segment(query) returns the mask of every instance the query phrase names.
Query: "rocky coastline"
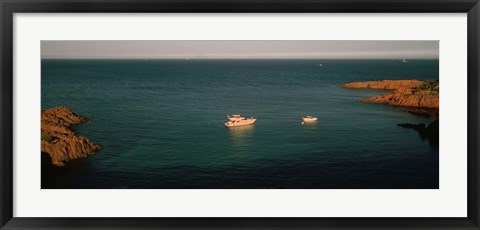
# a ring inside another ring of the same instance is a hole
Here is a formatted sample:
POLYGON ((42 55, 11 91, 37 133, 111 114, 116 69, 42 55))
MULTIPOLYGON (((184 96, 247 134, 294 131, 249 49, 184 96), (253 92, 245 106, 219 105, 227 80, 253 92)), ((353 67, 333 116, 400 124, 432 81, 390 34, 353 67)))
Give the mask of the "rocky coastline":
POLYGON ((353 82, 342 85, 343 88, 357 89, 366 89, 387 90, 391 91, 382 95, 370 97, 362 99, 362 102, 369 103, 375 103, 392 105, 397 106, 413 107, 424 108, 437 109, 439 108, 439 104, 438 81, 401 80, 383 80, 381 81, 353 82))
POLYGON ((102 150, 101 146, 92 142, 91 140, 84 136, 76 136, 77 132, 70 127, 73 125, 78 125, 88 121, 87 118, 77 115, 70 109, 66 107, 57 107, 41 111, 41 152, 49 155, 51 159, 52 164, 60 167, 65 166, 65 163, 71 160, 79 158, 83 158, 102 150))
POLYGON ((438 144, 439 138, 439 81, 401 80, 383 80, 381 81, 353 82, 341 85, 342 88, 357 89, 389 90, 389 92, 382 95, 365 98, 360 101, 366 103, 372 103, 385 104, 395 106, 401 106, 407 108, 405 112, 415 115, 433 119, 433 121, 428 124, 421 123, 417 124, 411 124, 407 123, 401 124, 396 124, 401 127, 413 129, 417 131, 422 139, 426 138, 433 144, 438 144))

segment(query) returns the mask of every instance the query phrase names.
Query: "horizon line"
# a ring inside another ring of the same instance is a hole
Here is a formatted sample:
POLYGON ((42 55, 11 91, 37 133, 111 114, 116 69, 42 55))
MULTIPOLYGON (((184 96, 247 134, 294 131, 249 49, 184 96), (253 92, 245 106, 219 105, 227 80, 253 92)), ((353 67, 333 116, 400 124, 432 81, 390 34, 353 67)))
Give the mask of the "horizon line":
POLYGON ((193 60, 404 60, 402 59, 411 60, 439 60, 439 58, 423 58, 419 57, 411 58, 112 58, 114 57, 108 58, 84 57, 79 57, 75 58, 71 57, 64 58, 52 57, 42 57, 41 60, 186 60, 184 61, 193 60))

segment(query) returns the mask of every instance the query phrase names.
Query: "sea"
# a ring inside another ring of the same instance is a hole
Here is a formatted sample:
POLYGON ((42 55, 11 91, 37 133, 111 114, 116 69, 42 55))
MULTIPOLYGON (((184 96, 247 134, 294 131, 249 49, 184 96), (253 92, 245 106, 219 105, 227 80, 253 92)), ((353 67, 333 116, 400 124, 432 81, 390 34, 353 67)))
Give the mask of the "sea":
POLYGON ((439 78, 439 60, 409 60, 406 64, 397 59, 375 60, 149 60, 66 60, 42 59, 41 64, 41 108, 46 109, 58 106, 67 106, 76 113, 89 119, 86 123, 73 127, 80 134, 103 146, 102 150, 86 158, 72 160, 64 167, 52 166, 48 154, 41 154, 41 189, 439 189, 439 147, 419 135, 415 130, 399 127, 399 123, 429 123, 433 119, 409 114, 405 108, 379 104, 366 104, 359 101, 363 98, 388 93, 382 90, 348 89, 339 86, 348 82, 390 79, 408 79, 431 80, 439 78), (230 128, 225 127, 228 113, 258 118, 254 125, 230 128), (301 117, 307 115, 319 117, 315 124, 302 124, 301 117))

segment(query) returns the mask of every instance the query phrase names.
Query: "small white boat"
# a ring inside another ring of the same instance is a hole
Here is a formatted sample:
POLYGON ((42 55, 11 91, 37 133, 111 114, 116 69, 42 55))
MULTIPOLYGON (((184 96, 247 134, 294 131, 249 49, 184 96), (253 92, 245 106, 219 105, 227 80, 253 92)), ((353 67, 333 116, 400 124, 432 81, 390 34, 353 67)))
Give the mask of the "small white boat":
POLYGON ((320 67, 321 67, 324 65, 322 64, 317 65, 320 67))
POLYGON ((303 116, 302 118, 302 122, 306 122, 304 123, 311 122, 315 122, 319 119, 317 117, 307 116, 303 116))
POLYGON ((402 60, 403 63, 407 63, 408 61, 405 59, 402 60))

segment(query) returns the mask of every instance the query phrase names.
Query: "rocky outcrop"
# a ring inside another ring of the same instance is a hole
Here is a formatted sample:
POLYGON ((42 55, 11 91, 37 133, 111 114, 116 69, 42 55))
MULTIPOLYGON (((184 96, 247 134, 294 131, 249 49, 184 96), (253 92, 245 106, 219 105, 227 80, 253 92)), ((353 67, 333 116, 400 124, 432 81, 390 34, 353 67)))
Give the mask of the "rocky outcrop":
POLYGON ((73 125, 77 125, 86 122, 87 119, 76 114, 73 111, 66 107, 55 107, 55 108, 41 111, 41 130, 42 134, 41 147, 41 152, 49 155, 53 164, 57 166, 64 166, 66 162, 78 158, 82 158, 101 150, 101 146, 94 143, 85 136, 76 136, 77 132, 69 128, 73 125))
POLYGON ((415 124, 403 123, 405 124, 398 124, 398 126, 405 128, 410 128, 416 130, 419 134, 422 139, 428 138, 427 139, 433 144, 438 144, 439 142, 439 120, 436 120, 427 125, 423 123, 415 124))
POLYGON ((424 92, 422 91, 418 92, 414 92, 409 89, 405 88, 400 88, 390 93, 383 95, 379 96, 375 96, 363 99, 362 98, 362 102, 369 103, 376 103, 400 106, 418 107, 425 108, 439 108, 439 99, 438 94, 433 94, 430 92, 424 92))
POLYGON ((406 112, 427 118, 433 117, 436 120, 427 125, 423 123, 415 124, 404 123, 397 126, 413 129, 417 131, 422 139, 428 139, 432 145, 438 145, 439 141, 439 122, 438 118, 439 104, 439 92, 438 81, 401 80, 384 80, 382 81, 355 82, 342 85, 343 88, 361 89, 390 90, 387 94, 362 99, 361 101, 367 103, 377 103, 398 106, 403 106, 407 108, 406 112))
POLYGON ((383 95, 370 97, 368 98, 362 99, 362 102, 369 103, 376 103, 401 106, 439 109, 438 81, 436 90, 434 90, 423 86, 425 85, 429 85, 430 81, 408 80, 385 80, 381 81, 354 82, 342 85, 343 88, 362 89, 360 88, 371 89, 392 90, 388 93, 383 95))

